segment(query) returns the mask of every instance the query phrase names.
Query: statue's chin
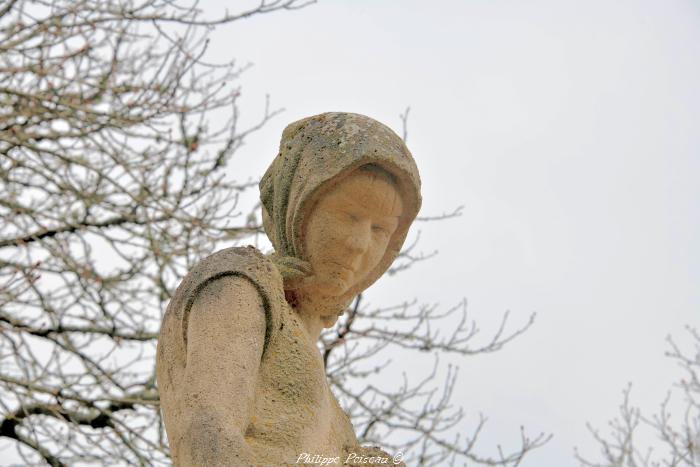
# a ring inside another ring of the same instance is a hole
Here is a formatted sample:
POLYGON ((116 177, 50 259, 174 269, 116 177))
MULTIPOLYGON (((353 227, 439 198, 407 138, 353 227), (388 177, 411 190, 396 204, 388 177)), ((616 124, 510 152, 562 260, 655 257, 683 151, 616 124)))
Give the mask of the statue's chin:
POLYGON ((324 299, 324 303, 323 307, 327 314, 322 314, 320 317, 322 324, 325 328, 329 328, 335 325, 339 317, 343 315, 347 308, 351 304, 352 296, 349 300, 347 296, 334 296, 330 297, 326 296, 324 299))
POLYGON ((309 289, 309 293, 320 295, 327 299, 340 298, 350 289, 350 284, 345 280, 338 278, 331 278, 333 279, 320 280, 316 280, 309 289))

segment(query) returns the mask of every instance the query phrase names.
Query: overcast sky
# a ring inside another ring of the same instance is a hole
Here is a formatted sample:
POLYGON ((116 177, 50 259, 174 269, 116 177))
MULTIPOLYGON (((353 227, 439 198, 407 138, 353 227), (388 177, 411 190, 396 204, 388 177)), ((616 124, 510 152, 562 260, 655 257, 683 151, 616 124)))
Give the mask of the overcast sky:
MULTIPOLYGON (((693 0, 591 0, 323 1, 299 11, 284 12, 235 23, 213 35, 212 56, 255 63, 241 78, 244 118, 257 118, 266 93, 287 111, 250 139, 232 165, 244 176, 259 177, 276 153, 282 128, 292 120, 326 111, 350 111, 366 114, 400 131, 399 112, 411 105, 408 142, 423 176, 424 215, 433 215, 465 205, 460 219, 416 225, 423 251, 439 250, 439 255, 398 276, 380 280, 369 294, 374 303, 391 303, 413 298, 447 307, 467 298, 472 315, 488 335, 505 310, 511 310, 514 325, 525 322, 534 310, 538 321, 530 331, 495 355, 452 359, 461 369, 455 401, 468 409, 465 432, 480 410, 490 418, 481 445, 487 453, 498 443, 515 446, 521 424, 531 433, 553 432, 553 440, 526 460, 524 467, 574 466, 573 446, 595 458, 597 451, 586 431, 586 421, 605 430, 607 419, 615 415, 626 383, 633 382, 632 401, 652 412, 681 373, 664 355, 667 334, 683 337, 684 324, 700 325, 700 130, 700 3, 693 0)), ((397 356, 396 367, 412 368, 397 356)), ((207 4, 215 14, 219 1, 207 4)))

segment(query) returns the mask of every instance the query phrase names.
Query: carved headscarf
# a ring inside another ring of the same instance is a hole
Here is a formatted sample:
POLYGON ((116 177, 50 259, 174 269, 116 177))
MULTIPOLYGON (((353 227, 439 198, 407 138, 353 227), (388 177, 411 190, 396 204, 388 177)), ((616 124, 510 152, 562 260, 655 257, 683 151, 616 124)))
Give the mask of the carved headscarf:
POLYGON ((288 125, 283 132, 279 153, 262 178, 260 184, 264 228, 275 249, 274 258, 286 278, 305 274, 304 223, 316 196, 322 196, 325 182, 344 178, 363 165, 371 164, 380 167, 390 173, 394 178, 403 202, 403 212, 397 228, 389 241, 385 255, 363 281, 351 289, 347 295, 355 295, 370 286, 387 270, 399 252, 404 242, 409 228, 420 208, 421 202, 419 174, 412 156, 402 139, 386 126, 368 117, 357 114, 332 112, 309 117, 288 125))

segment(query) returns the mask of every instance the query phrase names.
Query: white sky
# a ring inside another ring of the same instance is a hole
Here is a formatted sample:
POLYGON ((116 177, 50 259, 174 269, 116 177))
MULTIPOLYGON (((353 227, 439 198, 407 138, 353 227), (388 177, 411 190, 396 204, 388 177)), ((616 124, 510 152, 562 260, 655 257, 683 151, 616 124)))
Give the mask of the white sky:
MULTIPOLYGON (((400 130, 399 113, 410 104, 409 141, 423 178, 424 215, 434 215, 464 204, 464 216, 447 222, 419 224, 423 251, 440 250, 439 256, 393 278, 382 279, 372 290, 372 302, 387 304, 414 298, 447 307, 464 298, 485 333, 494 329, 504 310, 512 310, 513 324, 524 322, 533 310, 539 314, 532 330, 497 354, 449 360, 461 368, 455 400, 469 411, 465 432, 479 410, 490 417, 481 445, 487 453, 498 443, 515 446, 521 423, 530 433, 552 432, 555 439, 524 461, 524 467, 574 466, 573 445, 594 458, 597 452, 584 426, 587 421, 605 430, 606 420, 616 414, 626 382, 633 382, 632 401, 652 412, 681 372, 664 356, 666 335, 682 336, 683 324, 700 325, 700 186, 700 4, 691 0, 574 0, 350 1, 323 0, 307 9, 253 18, 221 29, 214 37, 212 56, 252 62, 256 65, 242 76, 242 110, 251 121, 259 115, 266 92, 287 111, 249 141, 233 162, 243 178, 260 176, 276 153, 282 127, 295 119, 326 111, 350 111, 366 114, 400 130)), ((206 6, 213 14, 224 3, 211 1, 206 6)), ((395 365, 410 368, 398 355, 395 365)))

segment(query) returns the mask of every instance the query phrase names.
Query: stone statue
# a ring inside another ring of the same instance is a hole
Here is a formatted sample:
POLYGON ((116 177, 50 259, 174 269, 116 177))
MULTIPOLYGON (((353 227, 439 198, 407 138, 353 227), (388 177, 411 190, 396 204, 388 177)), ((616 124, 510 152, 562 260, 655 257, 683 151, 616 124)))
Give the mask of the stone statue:
POLYGON ((378 280, 397 256, 421 204, 420 181, 415 162, 401 138, 384 125, 363 115, 347 113, 326 113, 291 123, 283 132, 280 151, 260 182, 264 228, 276 251, 266 256, 251 246, 228 248, 208 257, 195 266, 181 282, 168 307, 162 324, 157 353, 157 376, 163 416, 175 466, 294 465, 404 465, 400 460, 376 447, 360 446, 350 421, 331 392, 316 343, 323 328, 331 327, 356 295, 378 280))

